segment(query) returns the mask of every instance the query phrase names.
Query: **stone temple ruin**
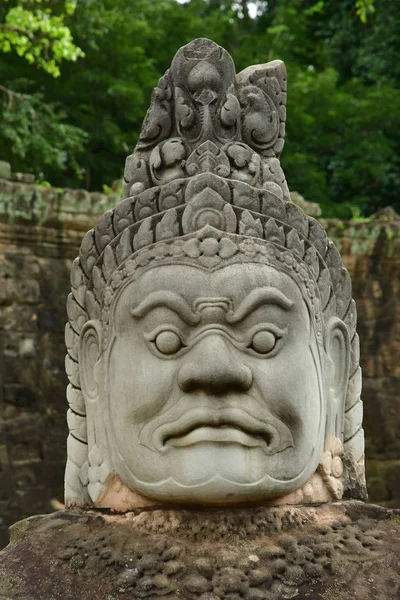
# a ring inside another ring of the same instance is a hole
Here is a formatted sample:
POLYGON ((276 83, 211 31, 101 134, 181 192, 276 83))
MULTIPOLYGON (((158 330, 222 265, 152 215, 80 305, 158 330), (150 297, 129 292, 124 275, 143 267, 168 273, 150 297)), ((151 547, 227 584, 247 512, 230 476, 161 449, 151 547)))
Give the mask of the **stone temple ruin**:
POLYGON ((364 449, 358 338, 350 278, 338 251, 319 223, 292 203, 279 159, 283 148, 286 116, 286 70, 281 60, 249 67, 237 75, 230 54, 209 40, 199 39, 180 49, 154 92, 136 150, 126 161, 123 199, 85 236, 72 269, 66 331, 68 388, 68 457, 65 479, 65 511, 21 522, 14 527, 13 542, 0 559, 6 597, 115 599, 148 598, 217 600, 307 598, 400 598, 397 512, 365 504, 364 449))

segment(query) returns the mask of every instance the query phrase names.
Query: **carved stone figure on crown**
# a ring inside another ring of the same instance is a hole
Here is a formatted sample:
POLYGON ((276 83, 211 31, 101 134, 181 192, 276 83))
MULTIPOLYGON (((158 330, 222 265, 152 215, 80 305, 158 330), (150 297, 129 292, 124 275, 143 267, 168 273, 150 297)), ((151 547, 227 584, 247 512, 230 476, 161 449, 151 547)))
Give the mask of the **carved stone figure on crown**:
POLYGON ((153 504, 184 503, 218 505, 249 503, 292 504, 364 497, 363 437, 355 305, 352 299, 350 279, 338 252, 320 225, 291 202, 279 159, 285 137, 286 71, 281 61, 250 67, 237 75, 230 54, 211 41, 201 38, 180 49, 155 91, 136 150, 126 163, 123 200, 86 235, 72 270, 72 291, 68 300, 69 322, 66 329, 69 413, 68 463, 66 473, 66 506, 85 505, 123 510, 153 504))

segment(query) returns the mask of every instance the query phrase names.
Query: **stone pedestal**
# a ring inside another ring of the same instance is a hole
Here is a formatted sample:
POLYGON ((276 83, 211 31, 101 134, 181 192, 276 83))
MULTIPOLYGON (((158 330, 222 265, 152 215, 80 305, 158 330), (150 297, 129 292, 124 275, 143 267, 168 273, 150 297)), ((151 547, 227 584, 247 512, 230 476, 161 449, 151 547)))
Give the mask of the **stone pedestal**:
POLYGON ((157 599, 220 600, 279 600, 295 598, 301 600, 398 600, 400 596, 400 511, 350 501, 317 506, 269 508, 138 510, 120 516, 98 511, 63 511, 22 521, 11 527, 11 543, 0 555, 0 599, 49 600, 129 600, 139 598, 157 599))

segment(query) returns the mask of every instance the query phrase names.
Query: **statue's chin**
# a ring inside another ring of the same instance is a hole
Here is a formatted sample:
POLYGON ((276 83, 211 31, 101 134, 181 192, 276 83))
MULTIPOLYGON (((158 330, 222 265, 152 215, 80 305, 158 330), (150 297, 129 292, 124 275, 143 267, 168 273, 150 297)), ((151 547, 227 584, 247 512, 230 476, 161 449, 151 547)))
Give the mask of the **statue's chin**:
MULTIPOLYGON (((267 505, 297 504, 300 502, 301 488, 295 488, 293 483, 284 489, 286 493, 272 494, 271 489, 266 489, 266 481, 257 482, 251 486, 244 486, 217 476, 201 484, 190 486, 185 486, 171 479, 150 485, 141 483, 140 490, 129 487, 116 475, 110 474, 105 486, 99 496, 92 498, 94 506, 98 508, 110 508, 115 511, 124 512, 144 507, 167 506, 173 504, 183 504, 217 506, 249 504, 257 503, 267 505)), ((324 501, 328 499, 325 494, 319 501, 324 501)))
POLYGON ((135 479, 130 481, 129 487, 147 498, 151 498, 160 502, 220 505, 267 501, 290 494, 298 489, 307 481, 309 474, 307 469, 294 479, 287 481, 278 481, 266 475, 260 480, 245 483, 214 474, 208 479, 199 483, 184 483, 171 477, 162 481, 149 483, 135 479))
POLYGON ((141 483, 134 488, 148 498, 153 498, 159 501, 198 504, 221 505, 268 500, 288 493, 295 490, 298 486, 284 484, 284 490, 281 485, 272 485, 269 476, 258 482, 244 484, 223 478, 218 475, 204 482, 191 485, 184 485, 172 478, 158 483, 148 484, 141 483))
POLYGON ((159 457, 163 468, 154 469, 152 463, 148 463, 148 469, 143 462, 139 473, 135 470, 136 465, 122 460, 116 461, 114 473, 118 473, 127 487, 144 496, 157 501, 168 502, 210 504, 231 504, 245 502, 258 502, 284 496, 300 488, 309 478, 316 469, 318 462, 315 458, 315 448, 296 466, 292 455, 294 448, 289 447, 273 456, 267 456, 263 447, 248 447, 235 443, 221 444, 206 442, 180 448, 174 448, 159 457), (279 473, 280 478, 274 477, 275 473, 279 473))

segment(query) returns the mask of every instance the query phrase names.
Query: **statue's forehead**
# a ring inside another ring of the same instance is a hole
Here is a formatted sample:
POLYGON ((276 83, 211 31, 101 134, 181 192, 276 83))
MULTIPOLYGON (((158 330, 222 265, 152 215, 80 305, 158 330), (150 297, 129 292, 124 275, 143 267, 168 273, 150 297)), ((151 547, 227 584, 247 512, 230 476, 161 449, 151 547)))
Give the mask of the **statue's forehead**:
POLYGON ((214 270, 209 270, 191 265, 165 265, 153 268, 143 273, 137 278, 126 286, 120 298, 120 303, 138 304, 151 294, 160 291, 171 291, 183 297, 191 304, 201 297, 228 297, 234 306, 243 301, 251 291, 257 288, 267 288, 276 289, 295 305, 304 305, 303 297, 298 286, 290 276, 269 265, 256 263, 238 263, 224 266, 214 270))

